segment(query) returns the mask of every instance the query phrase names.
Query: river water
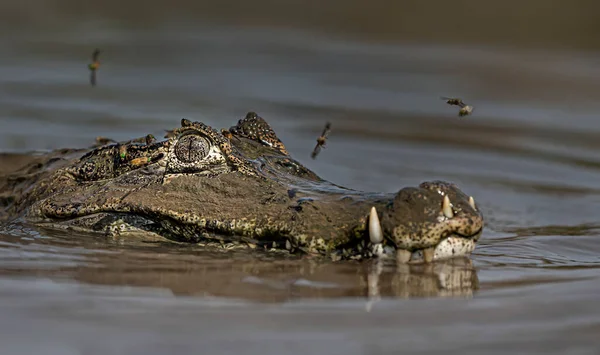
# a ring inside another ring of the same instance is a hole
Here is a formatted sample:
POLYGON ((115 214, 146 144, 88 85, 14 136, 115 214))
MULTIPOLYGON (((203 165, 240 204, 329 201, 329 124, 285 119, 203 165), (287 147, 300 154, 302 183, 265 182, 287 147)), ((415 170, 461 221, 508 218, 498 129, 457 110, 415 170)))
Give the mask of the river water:
POLYGON ((391 192, 430 179, 450 180, 475 197, 487 220, 483 238, 470 260, 457 260, 427 268, 399 268, 368 263, 328 263, 307 258, 231 252, 208 252, 199 247, 140 240, 108 240, 95 236, 58 233, 15 224, 0 227, 0 354, 319 354, 458 353, 597 354, 600 348, 600 216, 600 120, 600 52, 594 39, 600 6, 593 2, 531 2, 516 9, 510 3, 456 1, 455 8, 442 1, 371 2, 224 1, 219 3, 89 2, 61 0, 8 2, 0 4, 0 151, 25 151, 87 146, 99 135, 121 140, 152 133, 158 137, 185 117, 219 128, 230 127, 252 109, 268 120, 294 157, 329 181, 359 190, 391 192), (461 119, 439 96, 459 96, 476 107, 473 116, 461 119), (326 120, 334 127, 327 148, 313 161, 309 155, 326 120), (94 47, 102 50, 97 88, 89 87, 87 64, 94 47))

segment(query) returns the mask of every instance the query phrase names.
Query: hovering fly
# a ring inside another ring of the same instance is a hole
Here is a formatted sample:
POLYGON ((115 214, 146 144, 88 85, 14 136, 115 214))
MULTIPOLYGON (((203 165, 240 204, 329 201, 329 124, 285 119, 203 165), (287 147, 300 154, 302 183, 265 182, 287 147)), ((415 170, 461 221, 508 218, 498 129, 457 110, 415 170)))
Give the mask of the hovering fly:
POLYGON ((459 114, 460 117, 467 116, 465 115, 470 115, 473 111, 473 106, 468 105, 463 102, 462 99, 458 98, 441 97, 441 99, 446 101, 447 104, 451 105, 455 105, 460 107, 459 114))
POLYGON ((311 155, 311 156, 314 160, 319 153, 321 149, 321 148, 325 148, 326 140, 331 130, 331 123, 327 122, 323 131, 320 137, 317 138, 317 144, 314 149, 311 155))
POLYGON ((88 67, 91 73, 90 74, 90 82, 92 86, 96 86, 96 72, 100 65, 98 58, 100 53, 99 49, 97 49, 93 52, 92 57, 92 63, 89 64, 88 67))

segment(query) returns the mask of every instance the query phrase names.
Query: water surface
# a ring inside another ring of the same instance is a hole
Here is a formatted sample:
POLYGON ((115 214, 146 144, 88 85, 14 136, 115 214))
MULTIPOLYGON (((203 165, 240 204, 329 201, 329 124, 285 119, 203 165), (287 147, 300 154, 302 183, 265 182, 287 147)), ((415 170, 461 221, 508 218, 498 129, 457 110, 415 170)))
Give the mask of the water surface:
POLYGON ((110 240, 95 236, 59 233, 17 224, 3 225, 0 231, 0 340, 3 354, 162 354, 167 353, 346 354, 414 352, 425 353, 597 353, 599 329, 600 203, 599 112, 600 54, 589 39, 595 5, 565 6, 561 11, 545 8, 537 18, 525 7, 520 15, 502 14, 471 4, 481 17, 452 28, 443 8, 434 12, 411 2, 414 17, 428 20, 390 24, 390 14, 373 17, 379 8, 400 12, 385 0, 368 5, 327 5, 301 8, 319 18, 294 15, 295 1, 287 9, 263 2, 248 10, 238 2, 236 10, 182 3, 180 9, 150 3, 134 12, 116 4, 84 5, 66 0, 37 8, 4 4, 0 41, 0 150, 18 152, 90 145, 96 136, 127 139, 176 127, 183 116, 218 128, 230 127, 252 109, 268 120, 294 157, 329 181, 359 190, 390 192, 431 179, 451 180, 476 199, 486 218, 486 230, 471 260, 459 260, 429 268, 381 266, 366 262, 329 263, 304 257, 256 253, 220 252, 160 241, 110 240), (475 105, 474 116, 460 119, 438 96, 458 96, 475 105), (90 88, 86 65, 95 46, 103 50, 97 88, 90 88), (314 161, 309 154, 326 120, 334 127, 328 146, 314 161), (559 36, 543 30, 563 23, 559 36), (522 28, 530 20, 532 31, 522 28))

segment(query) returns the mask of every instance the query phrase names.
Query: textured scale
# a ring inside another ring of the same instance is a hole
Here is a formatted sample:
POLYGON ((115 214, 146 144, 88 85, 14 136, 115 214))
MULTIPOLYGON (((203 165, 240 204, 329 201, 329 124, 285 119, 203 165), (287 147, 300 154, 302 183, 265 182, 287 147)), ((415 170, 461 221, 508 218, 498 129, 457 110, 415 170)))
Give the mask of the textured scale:
POLYGON ((274 131, 264 119, 253 112, 249 112, 243 119, 239 120, 238 124, 229 129, 230 133, 238 136, 248 138, 278 150, 285 155, 290 155, 282 142, 276 135, 274 131))

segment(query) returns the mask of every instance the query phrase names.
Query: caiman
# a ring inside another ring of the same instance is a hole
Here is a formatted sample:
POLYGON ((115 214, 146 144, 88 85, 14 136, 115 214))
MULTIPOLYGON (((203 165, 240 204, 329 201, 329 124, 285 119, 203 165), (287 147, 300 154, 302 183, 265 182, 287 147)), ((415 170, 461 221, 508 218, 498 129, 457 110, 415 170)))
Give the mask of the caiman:
POLYGON ((483 216, 473 198, 461 191, 455 184, 441 181, 422 182, 418 187, 404 187, 396 193, 368 193, 342 187, 322 179, 290 156, 284 145, 266 121, 251 111, 233 127, 219 131, 202 123, 182 119, 181 126, 171 131, 159 142, 152 135, 128 141, 112 143, 107 140, 87 149, 64 149, 36 155, 3 154, 0 158, 0 220, 21 221, 43 227, 98 233, 109 236, 154 235, 177 241, 219 246, 275 249, 295 253, 322 254, 335 260, 377 257, 394 258, 400 263, 430 261, 471 254, 484 228, 483 216), (18 168, 7 168, 7 160, 26 159, 18 168))

